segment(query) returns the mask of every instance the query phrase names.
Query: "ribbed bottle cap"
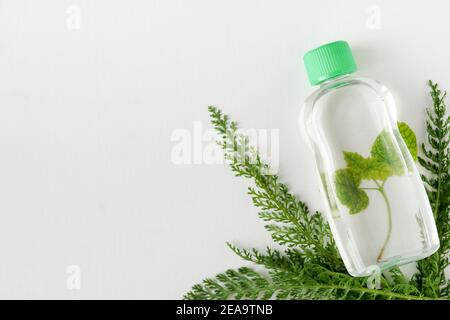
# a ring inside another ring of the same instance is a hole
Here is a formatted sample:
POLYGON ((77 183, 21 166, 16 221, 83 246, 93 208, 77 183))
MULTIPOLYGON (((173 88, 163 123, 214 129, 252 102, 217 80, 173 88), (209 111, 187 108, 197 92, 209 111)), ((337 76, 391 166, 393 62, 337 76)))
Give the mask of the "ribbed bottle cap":
POLYGON ((349 44, 345 41, 337 41, 335 42, 329 43, 307 52, 303 58, 306 70, 309 80, 312 85, 317 85, 329 79, 354 72, 357 68, 349 44))

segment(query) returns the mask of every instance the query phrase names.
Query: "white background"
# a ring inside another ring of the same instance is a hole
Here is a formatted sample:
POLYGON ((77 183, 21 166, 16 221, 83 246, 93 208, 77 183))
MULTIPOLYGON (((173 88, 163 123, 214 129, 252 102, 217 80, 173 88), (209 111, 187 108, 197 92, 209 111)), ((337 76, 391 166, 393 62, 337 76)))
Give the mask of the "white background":
POLYGON ((186 129, 193 133, 194 121, 201 119, 204 131, 208 126, 207 105, 215 104, 247 128, 280 130, 280 175, 296 194, 314 209, 322 209, 322 204, 311 156, 298 133, 297 114, 302 101, 312 90, 307 81, 301 58, 306 51, 323 43, 340 39, 349 40, 359 67, 359 73, 379 80, 391 88, 398 102, 400 119, 408 122, 423 142, 425 107, 430 104, 426 82, 430 78, 440 82, 444 88, 450 88, 449 52, 450 4, 445 1, 236 1, 148 1, 128 0, 64 1, 0 0, 0 298, 180 298, 194 283, 229 268, 246 264, 225 247, 226 240, 247 247, 262 247, 272 243, 246 193, 247 182, 234 177, 225 165, 175 165, 171 159, 172 149, 178 142, 170 140, 175 129, 186 129), (67 267, 77 265, 81 271, 81 289, 73 290, 67 287, 67 267), (373 20, 379 9, 379 24, 373 20))

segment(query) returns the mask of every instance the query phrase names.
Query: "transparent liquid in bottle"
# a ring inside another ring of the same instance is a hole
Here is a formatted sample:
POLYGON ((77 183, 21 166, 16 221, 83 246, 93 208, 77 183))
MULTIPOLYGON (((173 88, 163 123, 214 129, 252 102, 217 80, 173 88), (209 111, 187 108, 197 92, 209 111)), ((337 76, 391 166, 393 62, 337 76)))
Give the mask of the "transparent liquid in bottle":
POLYGON ((313 150, 327 206, 326 214, 336 243, 349 273, 355 276, 364 276, 370 274, 375 266, 382 270, 421 259, 430 255, 438 249, 439 243, 432 211, 423 184, 412 157, 398 129, 394 100, 386 88, 374 80, 344 75, 322 83, 319 89, 307 99, 302 111, 301 123, 313 150))

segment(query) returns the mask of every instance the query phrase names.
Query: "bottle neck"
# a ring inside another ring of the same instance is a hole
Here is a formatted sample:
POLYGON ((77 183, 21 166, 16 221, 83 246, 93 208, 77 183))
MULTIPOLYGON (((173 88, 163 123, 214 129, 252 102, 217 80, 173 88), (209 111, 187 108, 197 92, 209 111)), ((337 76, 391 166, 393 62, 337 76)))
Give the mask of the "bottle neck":
POLYGON ((345 74, 334 77, 326 80, 320 83, 319 86, 321 88, 325 86, 327 86, 331 83, 342 80, 343 79, 350 77, 351 73, 347 73, 349 74, 345 74))

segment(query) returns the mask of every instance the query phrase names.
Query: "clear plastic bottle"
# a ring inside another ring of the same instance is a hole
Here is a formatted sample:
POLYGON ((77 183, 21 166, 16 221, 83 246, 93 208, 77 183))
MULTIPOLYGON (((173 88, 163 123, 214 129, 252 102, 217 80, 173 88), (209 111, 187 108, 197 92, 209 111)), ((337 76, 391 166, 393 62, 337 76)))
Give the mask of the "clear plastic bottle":
POLYGON ((383 270, 427 257, 438 249, 439 241, 432 211, 424 187, 413 158, 417 156, 417 149, 410 152, 409 145, 414 146, 415 138, 408 126, 397 122, 394 99, 386 87, 371 79, 356 77, 350 75, 357 69, 348 42, 338 41, 321 46, 306 53, 304 57, 305 65, 311 84, 321 86, 308 97, 302 110, 301 125, 314 154, 325 200, 327 204, 327 217, 336 243, 349 273, 355 276, 364 276, 373 272, 374 268, 383 270))

